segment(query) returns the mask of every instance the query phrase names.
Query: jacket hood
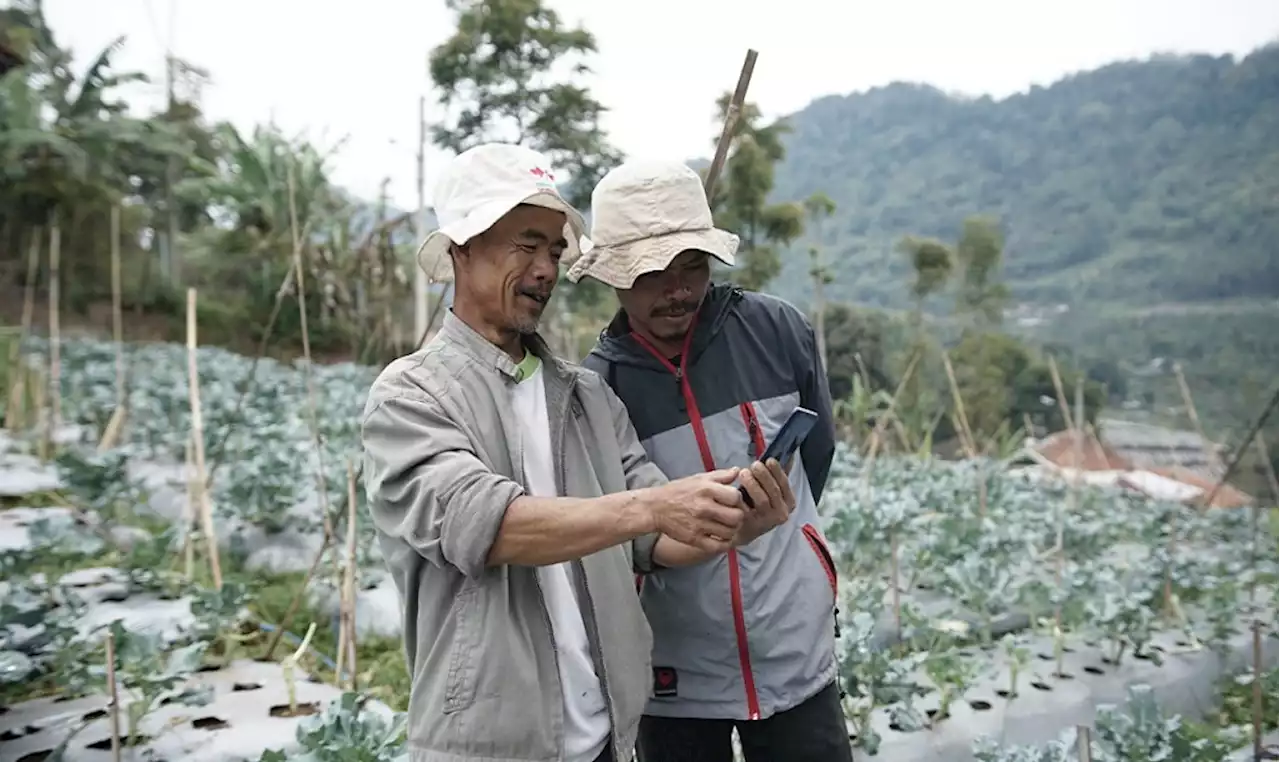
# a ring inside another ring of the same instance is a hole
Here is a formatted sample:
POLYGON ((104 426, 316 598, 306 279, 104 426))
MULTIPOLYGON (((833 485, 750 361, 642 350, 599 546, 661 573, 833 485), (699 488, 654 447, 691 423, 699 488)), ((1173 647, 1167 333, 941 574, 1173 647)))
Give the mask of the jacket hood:
MULTIPOLYGON (((693 364, 722 328, 733 306, 743 298, 742 288, 731 284, 712 284, 700 305, 693 328, 694 333, 687 358, 681 363, 686 367, 693 364)), ((620 309, 601 333, 589 356, 598 357, 610 363, 631 365, 666 370, 661 362, 632 336, 628 318, 624 310, 620 309)))

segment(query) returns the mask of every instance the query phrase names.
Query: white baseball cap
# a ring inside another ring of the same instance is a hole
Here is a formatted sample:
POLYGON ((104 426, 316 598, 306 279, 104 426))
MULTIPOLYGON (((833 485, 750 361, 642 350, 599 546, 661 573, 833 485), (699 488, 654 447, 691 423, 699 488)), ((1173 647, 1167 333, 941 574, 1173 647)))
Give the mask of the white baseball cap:
POLYGON ((450 244, 462 245, 487 230, 520 204, 534 205, 562 212, 566 215, 565 236, 567 243, 564 260, 573 262, 580 253, 586 226, 582 215, 560 196, 555 183, 556 176, 548 159, 539 152, 514 144, 486 143, 467 150, 454 157, 443 171, 435 187, 433 199, 439 228, 426 237, 417 251, 417 262, 433 281, 448 282, 453 279, 452 261, 449 252, 450 244))

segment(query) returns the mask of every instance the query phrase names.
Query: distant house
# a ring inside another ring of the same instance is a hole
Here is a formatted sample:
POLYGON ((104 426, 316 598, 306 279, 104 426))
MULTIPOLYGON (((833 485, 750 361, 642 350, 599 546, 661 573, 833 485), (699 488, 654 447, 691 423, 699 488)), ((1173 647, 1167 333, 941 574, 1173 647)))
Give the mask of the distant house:
MULTIPOLYGON (((1159 498, 1191 503, 1202 501, 1221 479, 1226 470, 1218 446, 1207 442, 1195 433, 1112 419, 1099 419, 1097 435, 1088 430, 1078 438, 1069 431, 1056 432, 1030 445, 1024 462, 1033 462, 1062 471, 1083 471, 1087 482, 1096 484, 1109 483, 1159 498)), ((1214 495, 1213 506, 1222 508, 1237 507, 1250 504, 1253 498, 1230 485, 1223 485, 1214 495)))

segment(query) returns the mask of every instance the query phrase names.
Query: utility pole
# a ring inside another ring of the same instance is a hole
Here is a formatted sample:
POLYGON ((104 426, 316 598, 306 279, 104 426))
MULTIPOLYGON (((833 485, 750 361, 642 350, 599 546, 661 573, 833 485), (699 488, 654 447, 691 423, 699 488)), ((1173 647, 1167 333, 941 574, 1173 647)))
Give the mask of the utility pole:
MULTIPOLYGON (((419 100, 419 134, 417 160, 417 208, 414 218, 414 248, 420 245, 426 233, 424 224, 425 208, 425 159, 426 131, 425 108, 426 98, 424 93, 419 100)), ((413 268, 414 276, 413 298, 414 302, 414 336, 425 338, 429 312, 428 275, 416 262, 413 268)), ((414 352, 420 347, 414 346, 414 352)))

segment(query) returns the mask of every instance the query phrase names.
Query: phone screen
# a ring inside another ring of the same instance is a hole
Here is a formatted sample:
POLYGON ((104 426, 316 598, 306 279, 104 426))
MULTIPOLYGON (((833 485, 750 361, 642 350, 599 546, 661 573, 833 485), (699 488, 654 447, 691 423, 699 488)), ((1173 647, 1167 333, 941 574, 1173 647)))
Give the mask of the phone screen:
MULTIPOLYGON (((776 459, 784 467, 787 461, 799 448, 812 429, 818 417, 814 411, 801 407, 796 407, 758 460, 765 463, 770 459, 776 459)), ((743 486, 739 490, 745 504, 749 507, 754 507, 753 502, 743 486)))

